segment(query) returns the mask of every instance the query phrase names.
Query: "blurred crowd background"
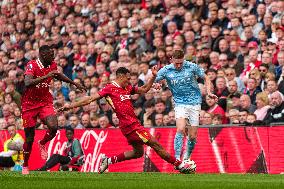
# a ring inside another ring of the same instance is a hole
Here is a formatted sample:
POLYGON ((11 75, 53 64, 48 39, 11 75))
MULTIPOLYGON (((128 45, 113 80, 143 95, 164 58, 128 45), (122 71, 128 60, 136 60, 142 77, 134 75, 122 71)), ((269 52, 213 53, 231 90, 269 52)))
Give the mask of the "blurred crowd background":
MULTIPOLYGON (((88 90, 86 94, 79 93, 70 85, 54 80, 49 90, 53 94, 55 108, 60 107, 64 104, 73 102, 85 95, 92 95, 114 79, 116 69, 121 66, 127 67, 131 72, 131 84, 140 86, 147 81, 151 74, 150 68, 155 65, 165 66, 170 63, 171 55, 175 49, 183 49, 186 55, 185 59, 196 63, 204 69, 214 85, 213 91, 220 98, 216 99, 207 97, 203 79, 198 81, 203 97, 202 110, 200 116, 200 125, 237 124, 270 124, 274 122, 284 122, 284 104, 283 100, 284 86, 284 2, 279 0, 123 0, 10 0, 2 0, 0 18, 0 129, 5 129, 10 125, 16 125, 17 129, 22 129, 21 110, 21 98, 24 88, 24 70, 28 61, 37 58, 38 48, 42 45, 46 44, 54 47, 58 69, 74 81, 83 84, 88 90)), ((152 89, 145 95, 132 95, 135 112, 145 127, 175 126, 174 106, 171 94, 165 83, 161 90, 152 89)), ((60 129, 69 125, 76 129, 95 128, 110 128, 117 127, 119 121, 105 99, 58 115, 58 122, 60 129)), ((43 129, 47 127, 38 120, 37 129, 43 129)))

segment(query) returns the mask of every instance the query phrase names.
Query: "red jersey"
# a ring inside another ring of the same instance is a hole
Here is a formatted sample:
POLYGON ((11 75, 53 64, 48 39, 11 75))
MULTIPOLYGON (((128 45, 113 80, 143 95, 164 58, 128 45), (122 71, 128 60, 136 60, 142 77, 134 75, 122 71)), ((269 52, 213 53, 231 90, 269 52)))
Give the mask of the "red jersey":
POLYGON ((108 84, 102 89, 98 92, 101 97, 105 97, 107 101, 111 106, 116 113, 117 116, 119 120, 119 126, 123 134, 126 135, 140 128, 141 125, 135 114, 130 95, 136 93, 137 89, 137 87, 132 87, 134 86, 129 85, 125 88, 120 87, 117 83, 113 81, 112 83, 108 84))
MULTIPOLYGON (((22 104, 22 110, 25 111, 36 108, 44 106, 47 104, 53 104, 53 98, 49 90, 50 83, 52 79, 51 77, 44 80, 36 85, 27 87, 25 90, 21 100, 22 104)), ((52 71, 57 70, 57 66, 55 62, 52 62, 51 65, 46 68, 43 65, 39 59, 35 60, 33 60, 29 61, 26 67, 25 75, 32 75, 34 78, 41 77, 48 74, 48 73, 52 71)))

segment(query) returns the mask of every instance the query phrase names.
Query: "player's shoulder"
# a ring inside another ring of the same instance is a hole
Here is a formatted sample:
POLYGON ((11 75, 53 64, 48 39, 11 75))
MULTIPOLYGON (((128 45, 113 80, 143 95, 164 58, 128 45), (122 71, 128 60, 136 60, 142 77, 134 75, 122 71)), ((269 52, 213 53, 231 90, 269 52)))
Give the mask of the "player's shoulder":
POLYGON ((112 84, 112 82, 108 83, 101 89, 105 89, 112 88, 115 86, 112 84))
POLYGON ((174 70, 174 68, 173 64, 169 64, 161 68, 161 71, 167 72, 171 70, 174 70))
POLYGON ((200 67, 199 66, 199 65, 194 62, 193 62, 186 60, 184 62, 184 66, 186 69, 195 70, 200 67))
POLYGON ((28 65, 36 65, 36 60, 29 60, 27 64, 28 65))
POLYGON ((184 60, 184 66, 187 67, 195 67, 198 65, 196 63, 186 60, 184 60))
POLYGON ((36 60, 31 60, 27 63, 26 68, 27 71, 35 70, 37 67, 37 65, 36 60))

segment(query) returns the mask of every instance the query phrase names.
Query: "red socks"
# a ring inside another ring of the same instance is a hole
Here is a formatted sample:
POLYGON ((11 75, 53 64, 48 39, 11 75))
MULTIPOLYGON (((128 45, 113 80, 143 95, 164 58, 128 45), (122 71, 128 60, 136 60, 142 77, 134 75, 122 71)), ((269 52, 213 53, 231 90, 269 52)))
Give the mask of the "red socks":
POLYGON ((52 140, 56 135, 57 130, 52 130, 48 129, 46 132, 46 133, 44 137, 40 142, 41 145, 45 145, 48 141, 52 140))
POLYGON ((28 163, 32 148, 33 143, 27 143, 25 142, 23 146, 24 163, 23 165, 24 167, 28 167, 28 163))
POLYGON ((112 164, 120 162, 126 160, 124 153, 122 153, 116 156, 112 156, 111 159, 110 157, 111 161, 112 164))

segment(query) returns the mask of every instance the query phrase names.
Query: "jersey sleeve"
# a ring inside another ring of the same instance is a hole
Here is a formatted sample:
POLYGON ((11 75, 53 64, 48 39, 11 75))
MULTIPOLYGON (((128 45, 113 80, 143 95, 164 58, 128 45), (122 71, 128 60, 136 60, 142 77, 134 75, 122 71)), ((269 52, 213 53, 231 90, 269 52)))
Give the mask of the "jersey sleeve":
POLYGON ((162 68, 158 71, 157 76, 155 80, 155 82, 158 82, 164 79, 165 79, 166 73, 166 68, 164 67, 162 68))
POLYGON ((57 65, 54 61, 51 65, 51 71, 53 71, 57 70, 57 65))
POLYGON ((194 65, 194 71, 195 75, 196 75, 201 78, 204 78, 205 74, 204 71, 205 70, 196 64, 192 64, 194 65))
POLYGON ((33 62, 28 62, 27 66, 26 67, 25 73, 23 74, 28 75, 33 75, 34 76, 35 75, 34 70, 35 68, 33 64, 31 63, 33 62))
POLYGON ((98 93, 101 97, 105 97, 109 96, 110 92, 111 94, 111 89, 110 85, 106 85, 105 87, 101 89, 98 93))

